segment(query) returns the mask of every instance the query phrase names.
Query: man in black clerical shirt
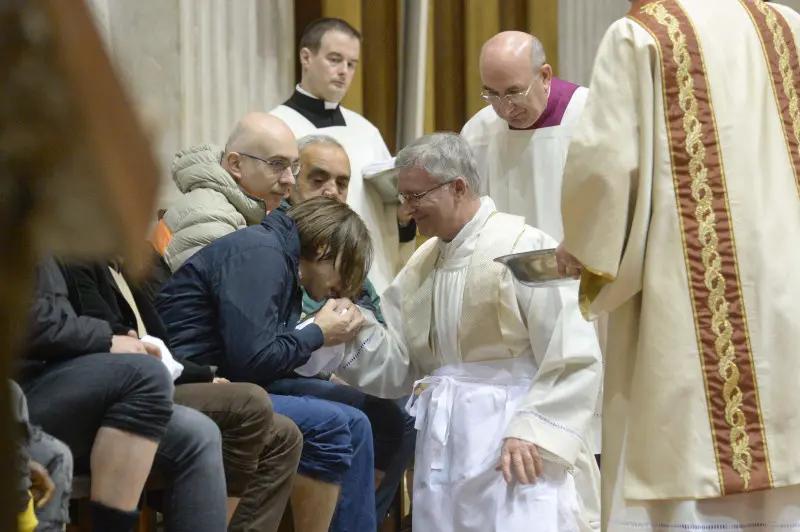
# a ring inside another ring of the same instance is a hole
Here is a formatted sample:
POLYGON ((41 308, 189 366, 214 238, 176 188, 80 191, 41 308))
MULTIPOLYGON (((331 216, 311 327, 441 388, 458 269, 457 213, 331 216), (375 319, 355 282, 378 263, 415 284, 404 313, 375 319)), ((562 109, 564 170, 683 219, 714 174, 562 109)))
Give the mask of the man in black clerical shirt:
MULTIPOLYGON (((340 128, 347 128, 349 137, 356 139, 361 157, 355 157, 350 146, 346 146, 353 166, 352 173, 354 179, 360 179, 363 165, 359 166, 358 159, 367 164, 391 159, 391 155, 378 129, 363 116, 340 105, 351 84, 360 56, 362 35, 343 19, 324 18, 312 22, 305 30, 301 38, 299 54, 302 73, 301 80, 288 100, 270 112, 286 121, 298 139, 317 132, 333 136, 342 141, 338 135, 340 128)), ((399 244, 413 242, 416 235, 416 226, 413 220, 398 213, 398 234, 399 244)), ((362 214, 357 198, 352 198, 353 206, 370 226, 369 217, 362 214)), ((380 261, 381 243, 376 238, 376 258, 380 261)), ((370 227, 374 236, 379 228, 370 227)))

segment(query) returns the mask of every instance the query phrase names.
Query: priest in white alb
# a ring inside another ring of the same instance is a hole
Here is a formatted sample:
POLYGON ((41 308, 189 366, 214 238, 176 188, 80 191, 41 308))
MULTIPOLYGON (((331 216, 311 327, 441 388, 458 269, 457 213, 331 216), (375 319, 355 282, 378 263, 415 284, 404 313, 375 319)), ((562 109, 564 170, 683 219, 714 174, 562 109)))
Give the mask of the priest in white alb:
POLYGON ((311 134, 320 133, 335 139, 345 148, 351 164, 348 203, 364 220, 371 233, 375 255, 368 277, 379 295, 386 289, 399 270, 403 255, 407 256, 413 248, 416 235, 416 227, 413 221, 405 218, 398 219, 396 203, 385 203, 377 189, 363 178, 363 171, 370 164, 391 161, 391 155, 377 127, 360 114, 344 107, 340 103, 347 92, 359 63, 362 35, 346 21, 335 18, 323 18, 312 22, 305 30, 300 41, 301 80, 288 100, 269 112, 281 118, 292 130, 298 139, 311 134))
POLYGON ((587 108, 570 150, 565 172, 562 208, 566 235, 558 253, 565 268, 581 267, 581 305, 588 318, 609 313, 603 434, 603 529, 612 532, 692 530, 761 531, 800 530, 800 386, 800 332, 797 301, 800 294, 800 278, 794 270, 800 262, 800 117, 798 113, 800 16, 787 7, 758 0, 651 0, 633 2, 629 15, 611 26, 598 50, 587 108))
POLYGON ((602 374, 601 354, 593 327, 579 315, 576 282, 564 287, 534 288, 519 284, 495 258, 505 254, 556 247, 556 240, 526 224, 523 218, 498 212, 492 200, 482 195, 485 185, 466 140, 454 133, 438 133, 413 142, 398 154, 399 189, 404 209, 414 217, 422 234, 431 237, 413 256, 381 299, 386 327, 378 326, 365 310, 368 324, 351 344, 337 374, 348 383, 376 396, 397 397, 416 391, 410 407, 418 428, 415 468, 413 529, 417 532, 573 532, 591 530, 599 526, 599 469, 588 447, 586 436, 595 407, 602 374))
MULTIPOLYGON (((461 133, 473 149, 480 173, 487 179, 488 187, 486 191, 501 211, 525 217, 526 222, 560 241, 563 236, 561 209, 562 173, 572 135, 582 113, 589 90, 554 76, 541 42, 532 35, 517 31, 506 31, 493 36, 482 48, 479 65, 482 82, 481 98, 489 104, 468 121, 461 133)), ((600 434, 601 408, 600 400, 593 421, 590 439, 593 452, 599 457, 601 450, 600 434)), ((596 324, 603 351, 605 326, 604 319, 596 324)))

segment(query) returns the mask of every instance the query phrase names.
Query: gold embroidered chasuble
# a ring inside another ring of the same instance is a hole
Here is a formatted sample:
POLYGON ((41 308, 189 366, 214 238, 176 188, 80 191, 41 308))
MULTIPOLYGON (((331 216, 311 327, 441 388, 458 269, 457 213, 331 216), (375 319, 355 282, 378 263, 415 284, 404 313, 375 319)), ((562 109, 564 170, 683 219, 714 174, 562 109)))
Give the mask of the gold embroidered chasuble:
MULTIPOLYGON (((582 309, 589 317, 609 313, 603 416, 603 521, 608 522, 613 492, 621 483, 627 500, 704 499, 800 485, 800 466, 795 443, 800 440, 800 387, 800 327, 796 327, 800 277, 790 272, 800 260, 800 149, 800 65, 797 45, 800 17, 788 8, 755 0, 642 0, 634 2, 628 17, 612 25, 598 52, 584 118, 571 146, 565 171, 562 204, 566 248, 585 266, 580 292, 582 309)), ((717 522, 676 502, 664 522, 684 525, 717 522)), ((784 524, 800 517, 787 517, 772 500, 767 517, 784 524)), ((617 523, 608 530, 634 530, 617 523)))

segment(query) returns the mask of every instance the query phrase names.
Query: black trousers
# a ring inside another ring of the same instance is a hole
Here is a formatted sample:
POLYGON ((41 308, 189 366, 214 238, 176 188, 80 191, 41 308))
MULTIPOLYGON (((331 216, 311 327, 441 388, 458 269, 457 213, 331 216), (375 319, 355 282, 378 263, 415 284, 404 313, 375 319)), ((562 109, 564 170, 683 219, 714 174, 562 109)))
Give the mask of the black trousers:
POLYGON ((51 365, 34 378, 20 383, 27 398, 31 421, 66 444, 72 452, 76 462, 87 465, 97 431, 102 427, 114 428, 158 442, 164 437, 172 412, 173 384, 161 361, 148 355, 92 354, 51 365))

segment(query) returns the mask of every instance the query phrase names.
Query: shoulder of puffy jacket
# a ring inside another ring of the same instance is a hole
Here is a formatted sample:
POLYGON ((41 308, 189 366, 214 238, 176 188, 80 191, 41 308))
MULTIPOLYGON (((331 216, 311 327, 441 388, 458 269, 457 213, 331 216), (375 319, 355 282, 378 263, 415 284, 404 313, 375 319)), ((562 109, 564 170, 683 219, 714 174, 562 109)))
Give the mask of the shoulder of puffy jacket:
POLYGON ((247 226, 246 221, 243 216, 230 202, 224 193, 210 188, 198 188, 185 193, 174 202, 166 211, 163 218, 164 222, 171 231, 175 232, 182 229, 187 218, 209 220, 217 219, 233 225, 237 228, 247 226))
POLYGON ((235 187, 236 183, 220 163, 223 153, 222 149, 212 145, 205 144, 195 146, 178 152, 173 160, 172 167, 172 178, 179 190, 185 193, 200 186, 220 188, 225 187, 235 187))

